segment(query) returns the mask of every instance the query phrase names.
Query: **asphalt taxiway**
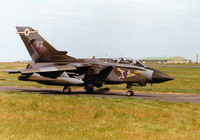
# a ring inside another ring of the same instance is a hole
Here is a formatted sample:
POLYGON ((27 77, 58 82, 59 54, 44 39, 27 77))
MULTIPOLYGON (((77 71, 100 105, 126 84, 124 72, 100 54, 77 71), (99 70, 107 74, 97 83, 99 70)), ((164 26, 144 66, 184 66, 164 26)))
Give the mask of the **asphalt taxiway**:
MULTIPOLYGON (((138 93, 136 92, 134 96, 130 96, 130 97, 125 95, 125 92, 111 92, 104 90, 104 91, 101 89, 96 91, 92 94, 88 94, 83 91, 79 90, 74 90, 68 95, 66 96, 86 96, 84 95, 91 96, 99 97, 118 98, 130 98, 143 99, 147 99, 163 101, 178 102, 185 102, 200 103, 200 95, 182 94, 167 94, 149 93, 138 93)), ((18 91, 28 93, 34 93, 52 95, 63 94, 62 90, 60 89, 39 88, 21 87, 20 87, 1 86, 0 87, 0 92, 13 91, 13 92, 18 91)))

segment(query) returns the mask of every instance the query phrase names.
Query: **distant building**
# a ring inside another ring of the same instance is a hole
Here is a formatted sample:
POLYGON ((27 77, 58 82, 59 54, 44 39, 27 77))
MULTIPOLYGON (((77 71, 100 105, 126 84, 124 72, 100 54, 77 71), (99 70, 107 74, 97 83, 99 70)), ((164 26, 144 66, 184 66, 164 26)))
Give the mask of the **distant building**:
POLYGON ((189 60, 188 60, 183 57, 171 57, 169 61, 166 63, 191 63, 193 61, 189 60))
POLYGON ((142 62, 145 63, 151 62, 154 63, 165 63, 171 58, 165 57, 147 57, 139 60, 142 62))
POLYGON ((188 60, 183 57, 149 57, 141 59, 140 60, 141 62, 146 63, 191 63, 191 60, 188 60))

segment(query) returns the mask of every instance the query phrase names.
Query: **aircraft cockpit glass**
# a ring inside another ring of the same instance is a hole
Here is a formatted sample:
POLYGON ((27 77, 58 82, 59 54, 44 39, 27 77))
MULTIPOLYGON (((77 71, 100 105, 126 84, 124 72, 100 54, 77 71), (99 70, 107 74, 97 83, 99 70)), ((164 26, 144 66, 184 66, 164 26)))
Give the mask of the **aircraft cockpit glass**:
POLYGON ((136 65, 141 67, 145 67, 145 65, 139 61, 136 61, 136 65))
POLYGON ((124 64, 135 65, 141 67, 147 67, 147 66, 140 62, 140 61, 132 59, 122 58, 113 59, 111 58, 107 58, 106 61, 112 63, 124 64))

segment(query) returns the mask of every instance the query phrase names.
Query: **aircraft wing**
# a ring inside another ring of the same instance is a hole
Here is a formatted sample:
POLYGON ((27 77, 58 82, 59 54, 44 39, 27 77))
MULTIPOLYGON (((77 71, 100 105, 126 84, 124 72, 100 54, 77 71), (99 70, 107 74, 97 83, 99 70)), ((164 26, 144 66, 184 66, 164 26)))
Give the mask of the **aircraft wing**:
POLYGON ((66 66, 57 66, 45 67, 37 68, 23 69, 6 70, 5 71, 10 73, 8 74, 20 73, 24 74, 35 73, 52 72, 61 71, 65 71, 76 70, 77 68, 73 66, 68 66, 64 65, 66 66))
POLYGON ((102 81, 105 81, 107 77, 113 69, 113 67, 111 66, 109 66, 107 67, 98 74, 98 75, 102 81))
POLYGON ((12 69, 8 70, 4 70, 2 71, 9 72, 9 74, 21 73, 22 70, 25 70, 23 69, 12 69))

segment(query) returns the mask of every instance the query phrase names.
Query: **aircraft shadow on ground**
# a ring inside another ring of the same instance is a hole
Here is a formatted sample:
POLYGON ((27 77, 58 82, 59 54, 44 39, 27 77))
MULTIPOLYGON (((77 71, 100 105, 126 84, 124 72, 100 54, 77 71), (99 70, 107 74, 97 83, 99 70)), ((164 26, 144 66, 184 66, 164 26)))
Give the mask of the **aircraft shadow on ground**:
POLYGON ((11 91, 15 92, 17 91, 27 93, 31 93, 51 95, 58 95, 75 96, 84 95, 100 97, 114 97, 131 98, 146 99, 150 99, 164 101, 181 102, 189 102, 200 103, 200 96, 195 95, 191 95, 167 94, 162 94, 144 93, 137 93, 133 96, 127 96, 124 91, 123 93, 117 92, 109 92, 109 90, 101 89, 95 90, 95 92, 91 94, 89 94, 84 91, 76 91, 78 90, 73 91, 69 94, 67 94, 63 93, 61 89, 49 89, 31 88, 20 88, 12 87, 14 88, 5 87, 0 90, 2 91, 11 91), (102 92, 105 91, 107 92, 102 92))
POLYGON ((103 95, 114 96, 122 96, 127 97, 125 93, 124 94, 120 93, 112 93, 108 91, 110 90, 99 89, 95 91, 93 92, 95 93, 87 93, 83 91, 73 91, 69 94, 63 93, 62 90, 47 90, 43 89, 45 90, 41 89, 42 90, 38 89, 39 90, 35 89, 23 89, 19 91, 23 92, 28 93, 28 92, 41 94, 56 95, 73 95, 71 96, 76 95, 90 95, 99 96, 103 95))
POLYGON ((144 98, 153 98, 155 99, 160 98, 160 95, 145 93, 139 93, 139 94, 137 93, 133 96, 128 96, 125 94, 125 90, 124 92, 109 92, 109 88, 104 88, 95 90, 94 93, 87 93, 84 91, 76 91, 78 90, 73 91, 69 94, 63 93, 63 91, 59 89, 45 89, 33 88, 27 89, 29 88, 13 88, 11 89, 6 89, 6 91, 18 91, 26 93, 36 93, 40 94, 55 95, 66 95, 70 96, 69 95, 73 96, 74 94, 74 96, 79 95, 83 95, 100 96, 117 97, 127 97, 144 98))

